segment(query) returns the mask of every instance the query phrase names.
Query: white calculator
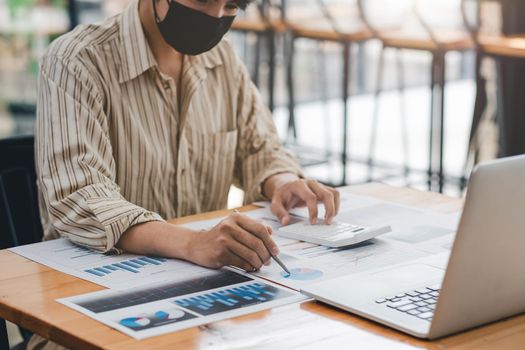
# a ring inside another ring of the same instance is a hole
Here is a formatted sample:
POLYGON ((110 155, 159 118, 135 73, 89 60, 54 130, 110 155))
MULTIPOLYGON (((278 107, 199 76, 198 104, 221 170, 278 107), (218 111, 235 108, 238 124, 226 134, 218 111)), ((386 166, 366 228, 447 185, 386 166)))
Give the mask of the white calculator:
POLYGON ((391 231, 390 226, 376 227, 365 227, 342 222, 333 221, 331 225, 326 225, 323 220, 318 220, 318 224, 311 224, 305 220, 297 223, 282 227, 278 231, 279 235, 285 237, 322 245, 330 247, 341 247, 360 243, 391 231))

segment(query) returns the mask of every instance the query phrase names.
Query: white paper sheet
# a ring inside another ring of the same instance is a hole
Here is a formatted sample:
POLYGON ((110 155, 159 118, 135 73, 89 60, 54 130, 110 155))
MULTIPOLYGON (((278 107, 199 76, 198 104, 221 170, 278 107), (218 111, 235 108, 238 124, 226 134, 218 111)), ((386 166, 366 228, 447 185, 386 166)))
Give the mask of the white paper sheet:
MULTIPOLYGON (((286 277, 281 267, 273 261, 270 266, 265 266, 255 275, 298 290, 308 285, 330 279, 379 267, 395 264, 449 251, 453 241, 460 213, 443 214, 367 197, 344 193, 340 213, 335 220, 366 226, 378 226, 391 225, 392 231, 375 239, 353 246, 336 249, 286 238, 279 236, 278 229, 282 226, 267 206, 243 214, 264 221, 273 227, 275 233, 272 237, 282 251, 279 256, 292 272, 292 277, 286 277)), ((224 218, 219 218, 185 225, 195 229, 209 229, 224 218)), ((292 210, 294 221, 300 219, 306 220, 308 211, 304 207, 292 210)))
POLYGON ((410 249, 386 240, 375 239, 356 246, 344 249, 334 249, 303 242, 295 242, 281 248, 280 257, 291 272, 291 276, 285 274, 278 265, 273 263, 269 266, 264 266, 256 275, 283 285, 299 290, 310 284, 351 274, 365 271, 374 268, 411 260, 428 255, 417 250, 410 249))
MULTIPOLYGON (((241 213, 254 219, 263 221, 270 226, 275 230, 276 230, 282 226, 280 222, 274 214, 270 210, 267 206, 262 208, 253 210, 241 213)), ((195 230, 205 230, 211 228, 227 217, 220 217, 217 218, 183 224, 181 226, 195 230)), ((290 218, 290 224, 306 219, 303 217, 298 215, 292 214, 290 218)))
MULTIPOLYGON (((285 278, 282 274, 282 269, 274 262, 268 267, 264 267, 256 275, 296 289, 315 282, 390 264, 402 262, 448 251, 451 247, 460 213, 442 214, 396 204, 367 197, 345 194, 338 220, 368 226, 391 225, 392 232, 359 245, 339 249, 335 249, 285 238, 278 235, 279 222, 267 207, 244 213, 253 218, 264 221, 274 228, 274 239, 280 248, 282 261, 294 272, 291 277, 285 278)), ((204 273, 209 270, 179 260, 131 255, 109 256, 88 249, 75 246, 65 239, 59 239, 10 249, 15 253, 58 270, 113 289, 120 289, 163 281, 174 280, 204 273)), ((210 220, 195 222, 183 226, 199 230, 214 227, 223 217, 210 220)), ((293 220, 307 219, 294 215, 293 220)), ((294 212, 299 215, 303 209, 299 209, 294 212)))
POLYGON ((244 274, 224 269, 219 271, 210 271, 206 274, 174 283, 170 282, 118 291, 108 290, 57 300, 65 305, 89 316, 136 339, 141 339, 176 331, 275 307, 309 299, 299 293, 244 274))
POLYGON ((174 281, 201 274, 208 273, 208 269, 180 260, 125 254, 117 256, 110 256, 85 248, 74 245, 66 239, 58 239, 12 248, 11 251, 32 260, 60 271, 95 283, 113 289, 122 289, 167 280, 174 281))
MULTIPOLYGON (((305 299, 291 290, 279 288, 279 284, 298 290, 313 283, 375 268, 448 252, 452 244, 460 213, 442 214, 396 204, 371 198, 346 194, 337 220, 368 226, 388 224, 392 227, 392 232, 355 246, 336 249, 285 238, 278 235, 279 222, 267 207, 244 213, 250 217, 267 222, 274 228, 274 239, 280 248, 280 257, 292 271, 292 277, 285 277, 276 262, 256 273, 264 282, 251 275, 253 279, 239 284, 246 287, 256 283, 269 290, 266 300, 246 306, 217 311, 212 307, 212 312, 206 315, 206 310, 195 311, 195 305, 188 307, 176 302, 186 298, 184 294, 129 305, 129 300, 120 305, 114 299, 128 290, 139 291, 153 284, 185 284, 189 281, 205 279, 219 272, 178 260, 132 255, 110 256, 76 246, 65 239, 61 239, 13 248, 9 250, 25 257, 58 270, 113 289, 59 300, 63 303, 135 338, 142 338, 174 331, 281 305, 305 299), (110 305, 112 309, 96 313, 83 306, 85 302, 94 299, 103 306, 110 305)), ((210 294, 218 291, 229 293, 225 288, 239 287, 234 283, 216 287, 204 285, 203 289, 189 293, 195 303, 206 307, 210 302, 201 298, 210 298, 210 294)), ((195 229, 205 229, 215 226, 223 217, 182 225, 195 229)), ((294 209, 294 219, 299 221, 305 213, 294 209)), ((218 302, 214 300, 211 306, 216 306, 218 302)))
MULTIPOLYGON (((358 195, 347 192, 340 192, 340 211, 342 212, 348 210, 355 209, 367 206, 381 202, 382 201, 373 197, 358 195)), ((308 209, 305 207, 301 208, 292 208, 291 213, 304 217, 308 217, 308 209)), ((269 208, 271 203, 268 201, 259 201, 252 204, 265 208, 269 208)), ((323 218, 325 214, 325 210, 323 205, 320 202, 318 205, 318 217, 323 218)))

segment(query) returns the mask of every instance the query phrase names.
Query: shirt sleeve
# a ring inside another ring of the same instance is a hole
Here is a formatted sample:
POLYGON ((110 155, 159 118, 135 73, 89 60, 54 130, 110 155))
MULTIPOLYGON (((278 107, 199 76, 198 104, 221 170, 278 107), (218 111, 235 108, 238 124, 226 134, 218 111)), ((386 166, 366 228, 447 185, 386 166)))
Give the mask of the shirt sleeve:
POLYGON ((236 177, 245 193, 244 204, 252 203, 257 200, 267 200, 262 192, 262 186, 265 180, 273 175, 281 173, 292 173, 304 178, 303 173, 295 156, 281 144, 271 113, 265 104, 259 92, 253 83, 243 63, 237 58, 237 63, 240 68, 238 105, 237 118, 237 127, 239 131, 239 141, 237 151, 236 177))
POLYGON ((55 231, 75 243, 104 252, 119 252, 114 247, 123 233, 133 225, 150 221, 164 221, 159 215, 127 201, 121 194, 119 187, 115 182, 116 174, 112 147, 108 131, 108 117, 105 113, 100 84, 97 84, 89 70, 82 64, 65 60, 52 56, 43 58, 40 75, 35 146, 36 150, 36 159, 37 179, 43 201, 49 216, 49 222, 55 231))

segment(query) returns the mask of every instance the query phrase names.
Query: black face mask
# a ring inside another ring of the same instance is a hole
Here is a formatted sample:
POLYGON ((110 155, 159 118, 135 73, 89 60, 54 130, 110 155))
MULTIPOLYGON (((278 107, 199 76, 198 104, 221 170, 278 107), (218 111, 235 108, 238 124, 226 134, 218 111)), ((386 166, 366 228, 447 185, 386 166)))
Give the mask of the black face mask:
POLYGON ((223 36, 230 28, 235 16, 226 16, 219 18, 214 17, 185 6, 173 0, 168 0, 169 8, 166 17, 161 21, 158 15, 155 4, 156 0, 152 0, 156 21, 160 32, 167 43, 180 53, 188 55, 197 55, 210 50, 219 43, 223 36))

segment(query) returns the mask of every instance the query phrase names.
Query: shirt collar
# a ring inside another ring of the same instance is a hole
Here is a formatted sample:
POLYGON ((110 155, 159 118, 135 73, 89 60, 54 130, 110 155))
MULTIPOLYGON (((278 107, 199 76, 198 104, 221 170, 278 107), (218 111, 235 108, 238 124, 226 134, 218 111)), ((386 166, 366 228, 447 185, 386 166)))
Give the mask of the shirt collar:
MULTIPOLYGON (((150 48, 143 30, 139 15, 138 4, 138 0, 133 0, 132 2, 121 15, 120 35, 121 55, 121 60, 119 81, 122 83, 134 79, 157 64, 156 60, 150 48)), ((198 75, 203 79, 206 75, 206 69, 212 69, 222 64, 222 59, 217 46, 208 52, 195 56, 186 56, 193 69, 195 69, 198 75)))

